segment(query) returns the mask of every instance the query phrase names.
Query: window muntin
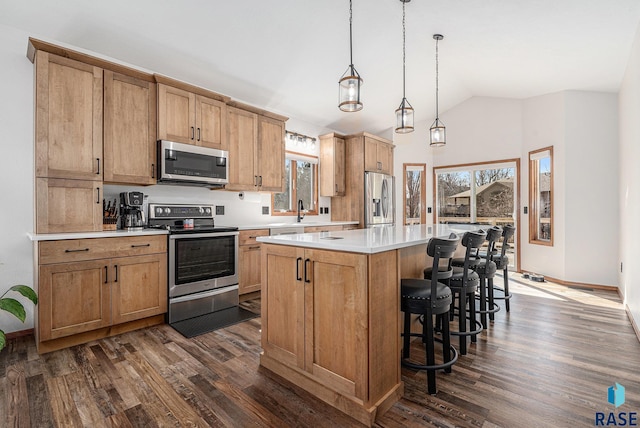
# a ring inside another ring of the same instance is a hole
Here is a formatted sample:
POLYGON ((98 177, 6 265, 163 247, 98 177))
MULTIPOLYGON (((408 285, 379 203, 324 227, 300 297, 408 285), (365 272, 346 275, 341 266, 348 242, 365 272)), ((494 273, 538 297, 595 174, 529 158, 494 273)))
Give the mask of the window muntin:
POLYGON ((553 147, 548 147, 534 151, 529 152, 529 172, 530 176, 529 185, 529 239, 530 243, 553 246, 553 147))
POLYGON ((313 215, 317 215, 318 195, 318 158, 305 155, 301 155, 291 152, 286 152, 285 161, 285 191, 281 193, 272 193, 272 215, 297 215, 297 206, 298 200, 302 200, 304 208, 303 213, 313 215))

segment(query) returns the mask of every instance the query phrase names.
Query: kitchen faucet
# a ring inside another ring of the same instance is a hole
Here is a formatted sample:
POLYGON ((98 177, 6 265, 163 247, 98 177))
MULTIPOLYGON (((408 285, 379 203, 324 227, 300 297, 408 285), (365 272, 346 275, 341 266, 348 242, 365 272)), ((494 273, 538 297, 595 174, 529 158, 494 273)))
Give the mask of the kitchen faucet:
POLYGON ((302 214, 302 217, 300 212, 304 210, 303 201, 300 199, 299 198, 297 205, 297 222, 300 223, 303 218, 304 218, 305 214, 302 214))

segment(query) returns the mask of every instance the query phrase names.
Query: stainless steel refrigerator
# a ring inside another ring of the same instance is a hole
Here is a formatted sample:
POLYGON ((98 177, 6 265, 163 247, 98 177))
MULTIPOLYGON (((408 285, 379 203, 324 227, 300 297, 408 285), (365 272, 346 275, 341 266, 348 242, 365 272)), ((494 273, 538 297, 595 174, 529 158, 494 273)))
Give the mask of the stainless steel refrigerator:
POLYGON ((365 172, 365 227, 369 227, 375 225, 392 225, 395 221, 394 177, 386 174, 370 172, 365 172))

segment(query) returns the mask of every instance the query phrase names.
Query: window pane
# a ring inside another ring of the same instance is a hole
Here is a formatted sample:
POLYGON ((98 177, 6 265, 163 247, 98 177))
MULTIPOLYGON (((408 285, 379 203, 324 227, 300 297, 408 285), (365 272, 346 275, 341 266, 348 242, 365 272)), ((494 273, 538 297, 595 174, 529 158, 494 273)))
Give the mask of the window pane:
POLYGON ((422 202, 421 200, 422 176, 423 170, 408 170, 406 172, 405 206, 405 224, 421 224, 421 219, 422 202))
POLYGON ((538 239, 546 241, 549 241, 551 237, 551 210, 550 187, 550 183, 551 171, 550 167, 551 161, 550 157, 545 157, 537 161, 538 165, 538 197, 539 215, 538 222, 539 226, 538 239))
POLYGON ((315 166, 307 162, 297 161, 296 164, 296 193, 297 199, 303 201, 304 210, 314 210, 314 191, 313 193, 314 185, 314 177, 313 170, 315 166))
POLYGON ((514 224, 514 180, 515 168, 500 168, 498 169, 487 169, 475 171, 476 186, 475 191, 476 213, 476 222, 483 224, 501 225, 508 224, 514 224))
POLYGON ((437 174, 438 220, 439 223, 455 222, 470 222, 470 173, 467 171, 443 173, 437 174))
POLYGON ((290 193, 291 185, 291 160, 287 159, 285 161, 285 192, 281 193, 276 193, 273 198, 274 202, 273 211, 291 211, 291 191, 290 193))

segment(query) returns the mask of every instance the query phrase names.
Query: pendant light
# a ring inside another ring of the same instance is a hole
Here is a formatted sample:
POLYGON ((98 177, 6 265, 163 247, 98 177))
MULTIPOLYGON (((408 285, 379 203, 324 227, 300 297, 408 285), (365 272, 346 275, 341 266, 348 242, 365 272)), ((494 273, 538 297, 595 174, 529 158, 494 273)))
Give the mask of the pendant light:
POLYGON ((364 107, 360 95, 360 89, 363 83, 362 79, 356 70, 353 64, 352 33, 352 0, 349 0, 349 6, 350 50, 350 64, 345 72, 339 80, 339 109, 346 112, 354 112, 359 111, 364 107))
POLYGON ((402 22, 403 32, 403 97, 399 107, 395 110, 396 116, 396 124, 395 133, 409 133, 414 131, 414 110, 406 98, 405 93, 406 68, 405 64, 406 60, 405 47, 405 4, 411 1, 409 0, 400 0, 403 4, 403 18, 402 22))
POLYGON ((438 82, 439 73, 438 66, 438 42, 443 39, 444 36, 440 34, 434 34, 433 37, 436 41, 436 110, 436 117, 430 129, 430 146, 435 147, 444 146, 446 143, 446 130, 445 125, 441 122, 439 118, 438 107, 438 82))

